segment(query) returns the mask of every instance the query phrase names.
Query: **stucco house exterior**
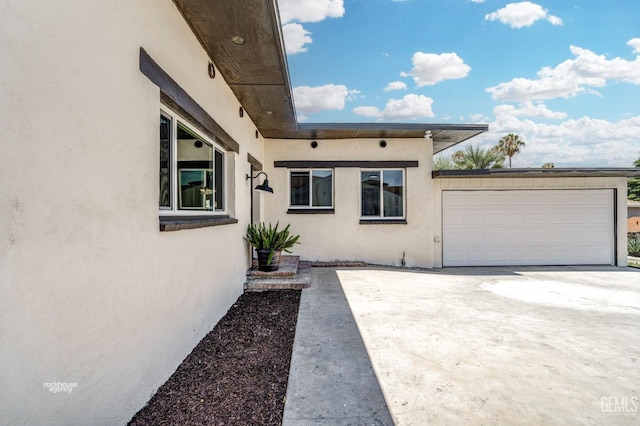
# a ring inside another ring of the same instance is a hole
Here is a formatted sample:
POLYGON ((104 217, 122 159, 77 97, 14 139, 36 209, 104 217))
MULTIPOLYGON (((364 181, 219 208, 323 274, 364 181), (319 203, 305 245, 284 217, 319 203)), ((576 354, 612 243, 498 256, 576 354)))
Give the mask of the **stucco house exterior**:
POLYGON ((0 424, 123 424, 134 415, 242 293, 251 251, 241 239, 251 219, 290 224, 302 241, 295 253, 308 260, 357 260, 388 265, 429 267, 505 264, 597 264, 626 266, 626 177, 639 175, 630 169, 432 172, 433 155, 487 130, 486 124, 299 124, 296 120, 275 0, 211 1, 199 0, 111 0, 107 2, 11 0, 0 6, 0 111, 5 122, 0 179, 0 424), (260 170, 267 174, 275 194, 252 194, 251 180, 260 170), (594 227, 588 238, 577 232, 575 224, 594 227))

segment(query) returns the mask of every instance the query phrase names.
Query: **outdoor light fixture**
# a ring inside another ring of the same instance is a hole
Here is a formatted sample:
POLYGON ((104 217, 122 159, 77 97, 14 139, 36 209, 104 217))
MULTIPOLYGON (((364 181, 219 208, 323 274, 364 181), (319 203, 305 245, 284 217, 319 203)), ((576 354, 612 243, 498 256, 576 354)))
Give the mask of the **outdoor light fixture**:
POLYGON ((254 176, 250 175, 251 174, 246 174, 246 180, 251 180, 250 186, 253 188, 251 188, 250 207, 250 211, 251 225, 253 225, 253 209, 254 211, 253 204, 254 206, 253 197, 253 190, 259 190, 271 193, 274 193, 273 189, 269 186, 268 179, 268 175, 264 172, 260 171, 259 173, 254 176), (253 179, 257 179, 260 175, 264 175, 265 179, 262 184, 258 184, 254 189, 253 186, 253 179))
POLYGON ((233 36, 231 39, 232 42, 237 45, 241 45, 245 44, 245 40, 243 37, 239 36, 233 36))

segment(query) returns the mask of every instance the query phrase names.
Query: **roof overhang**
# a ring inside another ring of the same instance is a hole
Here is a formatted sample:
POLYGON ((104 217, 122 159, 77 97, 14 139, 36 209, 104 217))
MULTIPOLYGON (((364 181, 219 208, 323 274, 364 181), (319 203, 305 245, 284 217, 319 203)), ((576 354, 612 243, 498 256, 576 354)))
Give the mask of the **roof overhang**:
POLYGON ((377 123, 344 123, 298 124, 292 94, 276 0, 213 1, 209 0, 173 0, 218 70, 262 135, 267 138, 296 139, 404 138, 420 138, 430 131, 436 153, 488 130, 488 126, 483 124, 474 125, 377 123), (241 37, 244 43, 236 44, 233 37, 241 37))
POLYGON ((547 177, 624 177, 628 178, 640 176, 640 168, 538 168, 516 169, 510 168, 508 169, 483 169, 461 170, 441 170, 432 172, 433 179, 442 178, 459 178, 478 177, 489 178, 512 177, 532 178, 547 177))

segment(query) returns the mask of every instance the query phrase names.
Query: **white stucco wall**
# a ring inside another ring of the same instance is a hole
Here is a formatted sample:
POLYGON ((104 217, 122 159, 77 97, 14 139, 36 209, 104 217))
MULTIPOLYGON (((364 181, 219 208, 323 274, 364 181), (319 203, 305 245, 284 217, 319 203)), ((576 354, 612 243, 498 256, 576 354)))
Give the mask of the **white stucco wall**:
POLYGON ((436 235, 438 242, 434 242, 436 267, 442 267, 442 190, 504 190, 515 189, 519 190, 562 189, 617 189, 616 223, 617 231, 616 264, 622 267, 627 265, 627 220, 626 215, 627 179, 623 177, 543 177, 530 178, 518 177, 492 178, 474 178, 439 178, 434 180, 436 195, 433 206, 434 212, 436 235))
POLYGON ((431 176, 432 160, 432 142, 425 139, 388 139, 386 148, 379 147, 380 139, 318 140, 318 148, 311 148, 310 141, 290 140, 270 140, 266 141, 265 167, 275 194, 265 194, 263 200, 266 216, 271 222, 291 223, 291 231, 301 235, 300 244, 295 247, 294 253, 306 260, 331 261, 337 260, 350 261, 358 260, 376 264, 400 265, 404 251, 406 266, 433 267, 433 222, 432 217, 433 189, 431 176), (274 168, 274 161, 299 161, 333 161, 337 160, 360 161, 418 161, 419 167, 406 168, 406 184, 405 191, 407 224, 360 224, 360 168, 346 168, 338 167, 334 169, 334 214, 286 214, 289 206, 288 168, 274 168))
POLYGON ((143 405, 242 292, 248 252, 241 238, 249 220, 249 193, 247 152, 263 161, 263 140, 254 138, 255 127, 248 116, 238 117, 239 103, 220 75, 211 80, 207 74, 208 58, 171 0, 50 1, 8 0, 0 5, 0 112, 4 125, 0 142, 3 159, 0 176, 0 424, 124 424, 143 405), (241 145, 240 154, 229 153, 231 175, 230 212, 240 220, 238 224, 172 232, 158 232, 158 125, 160 105, 159 89, 138 70, 140 46, 200 104, 241 145), (48 391, 44 382, 78 383, 71 393, 48 391))

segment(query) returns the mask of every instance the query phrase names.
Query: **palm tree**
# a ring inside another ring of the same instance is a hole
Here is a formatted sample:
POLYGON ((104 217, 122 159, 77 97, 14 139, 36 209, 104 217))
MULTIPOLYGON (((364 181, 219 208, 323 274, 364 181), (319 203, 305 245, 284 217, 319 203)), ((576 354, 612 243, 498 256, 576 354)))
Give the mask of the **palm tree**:
POLYGON ((454 162, 451 157, 443 155, 436 155, 433 160, 433 171, 444 170, 450 170, 458 168, 454 162))
POLYGON ((500 150, 495 146, 489 149, 485 149, 478 146, 474 147, 470 145, 465 147, 465 151, 457 151, 452 155, 452 159, 458 169, 476 169, 503 168, 504 156, 500 150))
POLYGON ((519 153, 521 149, 525 147, 525 142, 520 139, 519 135, 510 133, 502 138, 499 142, 497 146, 501 152, 505 155, 509 157, 509 168, 511 168, 511 160, 513 156, 517 153, 519 153))
POLYGON ((634 166, 640 168, 640 157, 634 162, 634 166))

